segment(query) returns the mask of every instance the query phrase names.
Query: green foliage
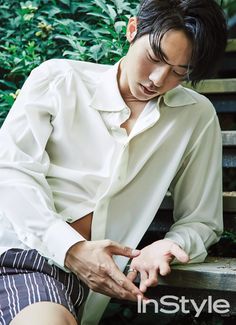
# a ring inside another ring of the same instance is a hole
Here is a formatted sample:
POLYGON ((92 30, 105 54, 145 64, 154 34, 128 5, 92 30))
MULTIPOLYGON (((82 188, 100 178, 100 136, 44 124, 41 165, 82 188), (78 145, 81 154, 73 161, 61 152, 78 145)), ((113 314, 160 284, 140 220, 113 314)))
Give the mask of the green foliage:
POLYGON ((222 6, 224 9, 226 13, 226 14, 229 18, 236 14, 236 1, 234 0, 223 0, 222 2, 222 6))
POLYGON ((31 70, 42 62, 48 59, 66 57, 64 58, 98 62, 106 64, 113 64, 126 53, 128 45, 125 39, 126 24, 130 15, 135 15, 137 11, 138 0, 129 1, 123 0, 100 0, 88 1, 66 0, 38 0, 22 2, 14 0, 0 0, 0 19, 1 23, 0 32, 0 122, 1 125, 17 95, 17 89, 20 89, 23 83, 31 70))

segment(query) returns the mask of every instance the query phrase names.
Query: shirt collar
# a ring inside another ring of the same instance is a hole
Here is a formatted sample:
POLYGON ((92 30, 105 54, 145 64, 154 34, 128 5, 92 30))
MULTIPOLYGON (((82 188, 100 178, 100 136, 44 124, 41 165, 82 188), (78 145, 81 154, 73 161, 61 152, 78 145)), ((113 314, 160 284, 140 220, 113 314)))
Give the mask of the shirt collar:
POLYGON ((121 60, 120 60, 103 73, 96 88, 95 92, 90 103, 90 106, 98 110, 105 111, 119 111, 123 110, 127 106, 122 97, 120 93, 117 80, 117 76, 119 64, 121 60))
POLYGON ((189 105, 196 104, 197 102, 190 92, 186 90, 183 86, 180 85, 175 88, 169 91, 163 95, 164 104, 170 107, 177 107, 189 105))
MULTIPOLYGON (((119 90, 117 79, 118 68, 121 60, 118 61, 118 62, 106 70, 101 76, 101 78, 98 83, 91 101, 90 106, 98 110, 105 111, 122 111, 127 106, 122 97, 119 90)), ((175 88, 162 95, 165 105, 172 107, 177 107, 195 104, 197 102, 195 99, 183 86, 180 85, 175 88)), ((160 98, 158 98, 159 103, 160 98)))

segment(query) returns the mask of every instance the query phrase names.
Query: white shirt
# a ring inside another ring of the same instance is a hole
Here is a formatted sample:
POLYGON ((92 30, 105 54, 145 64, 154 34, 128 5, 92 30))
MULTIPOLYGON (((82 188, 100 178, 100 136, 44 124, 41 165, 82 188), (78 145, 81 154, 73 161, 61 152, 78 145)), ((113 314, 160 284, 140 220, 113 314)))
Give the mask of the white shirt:
MULTIPOLYGON (((211 103, 203 96, 180 86, 149 102, 139 117, 129 135, 120 125, 128 118, 131 112, 120 95, 117 82, 117 73, 118 63, 112 67, 104 65, 68 60, 57 59, 45 62, 31 73, 9 113, 0 131, 0 253, 14 247, 26 249, 34 248, 63 269, 66 251, 74 244, 85 239, 68 224, 93 211, 92 230, 92 240, 108 238, 129 246, 135 248, 151 223, 168 189, 172 194, 174 201, 174 224, 165 236, 181 246, 190 256, 192 262, 202 262, 207 254, 207 248, 218 240, 222 231, 221 142, 221 134, 216 113, 211 103)), ((95 324, 110 298, 91 292, 85 310, 83 324, 95 324)), ((116 262, 123 271, 127 262, 127 258, 115 257, 116 262)))

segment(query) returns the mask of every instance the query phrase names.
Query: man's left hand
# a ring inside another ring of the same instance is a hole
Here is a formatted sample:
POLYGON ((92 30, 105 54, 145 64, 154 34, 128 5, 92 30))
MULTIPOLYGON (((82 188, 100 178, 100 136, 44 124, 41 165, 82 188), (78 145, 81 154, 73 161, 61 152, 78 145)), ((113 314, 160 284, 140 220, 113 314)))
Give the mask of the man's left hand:
POLYGON ((127 276, 133 282, 137 276, 137 272, 141 273, 140 274, 140 291, 146 292, 147 288, 151 286, 156 286, 158 282, 158 272, 163 276, 168 274, 171 271, 169 263, 175 258, 182 263, 188 263, 189 258, 185 251, 172 241, 168 239, 163 239, 155 242, 147 246, 141 250, 141 254, 133 259, 130 265, 130 269, 136 270, 135 271, 129 272, 127 276))

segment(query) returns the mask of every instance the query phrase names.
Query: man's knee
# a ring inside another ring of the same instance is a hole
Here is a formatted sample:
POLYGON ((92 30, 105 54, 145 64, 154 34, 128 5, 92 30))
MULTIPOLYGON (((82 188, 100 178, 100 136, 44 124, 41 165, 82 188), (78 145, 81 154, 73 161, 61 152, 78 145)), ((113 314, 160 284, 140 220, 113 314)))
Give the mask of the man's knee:
POLYGON ((32 325, 30 324, 39 325, 76 325, 78 324, 72 314, 63 306, 56 303, 48 302, 40 302, 33 304, 26 307, 18 313, 12 321, 11 321, 10 325, 32 325))

